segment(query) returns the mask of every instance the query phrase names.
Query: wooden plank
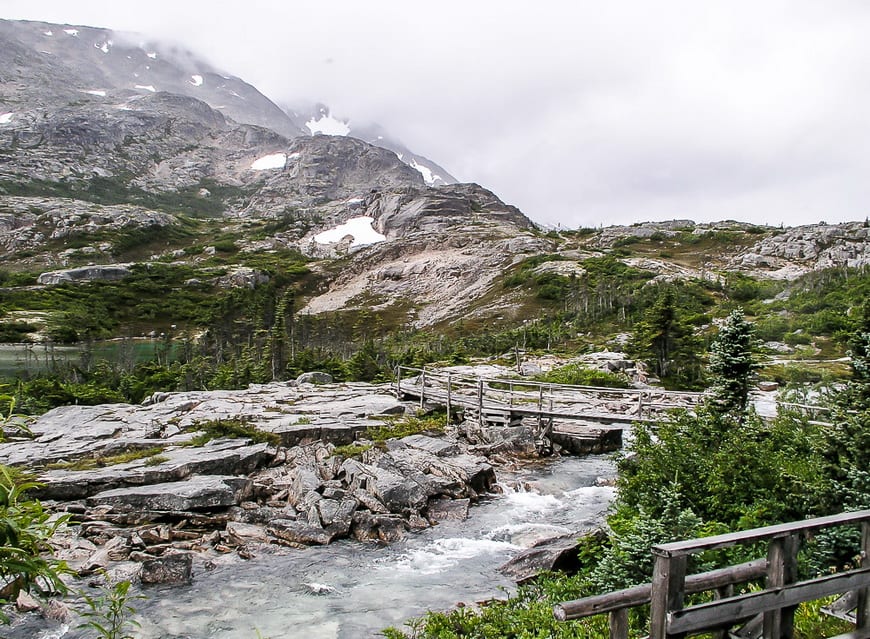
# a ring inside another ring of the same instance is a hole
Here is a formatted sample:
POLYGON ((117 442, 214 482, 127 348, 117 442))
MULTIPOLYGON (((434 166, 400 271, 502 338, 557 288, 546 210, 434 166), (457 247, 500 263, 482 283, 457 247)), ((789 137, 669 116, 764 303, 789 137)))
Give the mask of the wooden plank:
POLYGON ((805 533, 832 526, 847 524, 855 524, 865 521, 870 521, 870 510, 857 511, 842 513, 830 516, 776 525, 744 531, 658 545, 653 547, 653 551, 667 556, 675 556, 692 554, 701 551, 727 547, 740 543, 746 543, 799 533, 805 533))
POLYGON ((650 626, 650 639, 679 639, 686 635, 678 630, 673 633, 668 626, 669 611, 682 609, 685 592, 685 576, 687 560, 685 555, 677 556, 656 555, 655 560, 651 591, 650 626))
MULTIPOLYGON (((601 595, 560 603, 554 607, 554 617, 561 621, 582 618, 598 614, 608 613, 621 608, 629 608, 649 604, 651 599, 651 583, 601 595)), ((752 580, 764 576, 767 570, 767 559, 760 559, 707 572, 687 576, 685 580, 685 593, 702 592, 752 580)))
POLYGON ((609 639, 628 639, 629 635, 629 626, 628 609, 622 608, 611 612, 609 616, 609 639))
POLYGON ((790 606, 859 588, 870 587, 870 568, 859 569, 788 585, 776 589, 750 593, 731 598, 698 605, 683 609, 672 609, 667 618, 667 629, 670 635, 710 630, 729 624, 735 619, 746 618, 765 612, 790 606))
MULTIPOLYGON (((857 596, 856 621, 856 630, 870 632, 870 588, 866 587, 858 591, 857 596)), ((863 521, 862 526, 861 551, 861 566, 865 569, 870 569, 870 521, 863 521)))

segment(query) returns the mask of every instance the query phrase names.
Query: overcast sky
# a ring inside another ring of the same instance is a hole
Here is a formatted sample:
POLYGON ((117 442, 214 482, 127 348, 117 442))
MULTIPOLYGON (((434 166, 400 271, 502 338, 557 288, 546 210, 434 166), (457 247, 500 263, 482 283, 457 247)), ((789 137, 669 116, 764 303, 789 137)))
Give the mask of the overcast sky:
POLYGON ((736 219, 776 225, 864 219, 870 211, 870 3, 865 0, 609 0, 443 0, 433 3, 375 0, 206 2, 199 0, 0 0, 0 17, 74 23, 133 31, 178 41, 225 70, 251 82, 276 102, 321 101, 330 105, 334 115, 359 122, 377 121, 413 150, 441 164, 461 180, 481 183, 537 221, 573 228, 660 219, 736 219))

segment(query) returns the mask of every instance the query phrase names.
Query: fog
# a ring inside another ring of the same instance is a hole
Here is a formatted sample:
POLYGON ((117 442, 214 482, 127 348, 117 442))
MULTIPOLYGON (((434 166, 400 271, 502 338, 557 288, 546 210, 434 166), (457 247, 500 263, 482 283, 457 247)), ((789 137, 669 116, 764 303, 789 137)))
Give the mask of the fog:
POLYGON ((862 1, 761 0, 628 2, 477 0, 444 0, 432 4, 377 0, 322 2, 144 2, 4 0, 1 17, 102 26, 180 42, 218 67, 246 79, 279 104, 322 101, 351 125, 378 122, 414 151, 435 160, 461 180, 481 183, 537 221, 571 228, 658 219, 736 219, 776 225, 864 219, 868 213, 870 150, 870 4, 862 1))

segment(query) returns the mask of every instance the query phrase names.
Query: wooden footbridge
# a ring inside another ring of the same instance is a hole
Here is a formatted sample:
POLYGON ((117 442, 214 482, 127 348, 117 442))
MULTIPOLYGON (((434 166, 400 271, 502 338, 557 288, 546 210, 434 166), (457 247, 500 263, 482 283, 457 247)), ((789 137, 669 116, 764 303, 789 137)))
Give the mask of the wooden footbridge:
POLYGON ((589 452, 588 439, 610 439, 615 445, 605 445, 609 450, 620 446, 622 428, 634 422, 655 422, 667 411, 676 408, 692 409, 705 396, 701 393, 668 391, 660 389, 624 389, 544 383, 518 379, 476 376, 448 370, 431 370, 399 366, 394 387, 397 397, 419 401, 421 407, 427 403, 445 406, 449 419, 461 413, 465 420, 477 421, 480 426, 517 426, 527 419, 536 422, 538 433, 576 452, 589 452))

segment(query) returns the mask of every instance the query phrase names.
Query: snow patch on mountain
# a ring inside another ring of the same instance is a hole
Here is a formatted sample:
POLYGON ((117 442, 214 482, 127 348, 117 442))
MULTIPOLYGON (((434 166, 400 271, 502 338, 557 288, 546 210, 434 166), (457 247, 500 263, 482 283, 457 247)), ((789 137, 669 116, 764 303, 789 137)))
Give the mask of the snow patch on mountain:
POLYGON ((157 58, 157 53, 155 52, 147 52, 146 54, 148 58, 155 59, 157 58))
POLYGON ((155 86, 151 85, 135 85, 136 90, 137 89, 146 90, 152 92, 156 92, 155 86))
POLYGON ((287 156, 285 153, 275 153, 260 158, 253 162, 250 167, 251 169, 256 171, 274 169, 282 169, 286 166, 287 156))
POLYGON ((312 135, 319 133, 327 135, 346 136, 350 133, 350 128, 347 123, 332 117, 330 113, 321 112, 320 118, 312 118, 306 122, 306 126, 312 135))
POLYGON ((43 35, 50 37, 53 36, 53 31, 49 30, 48 30, 44 32, 43 31, 43 35))
POLYGON ((8 112, 10 113, 6 113, 0 114, 0 125, 10 123, 14 114, 15 113, 8 112))
POLYGON ((95 42, 94 47, 100 50, 105 54, 108 54, 110 49, 111 44, 112 43, 107 41, 107 42, 100 43, 96 43, 95 42))
POLYGON ((363 216, 361 217, 351 218, 344 223, 332 229, 322 232, 314 237, 315 242, 322 244, 329 244, 339 242, 348 235, 353 237, 351 247, 363 246, 385 241, 386 236, 376 231, 372 226, 374 218, 363 216))
POLYGON ((203 83, 203 76, 195 74, 190 76, 192 77, 191 78, 190 83, 194 86, 201 86, 203 83))
POLYGON ((439 180, 443 181, 443 178, 439 175, 433 173, 430 168, 416 162, 416 160, 412 158, 408 165, 420 172, 427 185, 432 185, 439 180))
POLYGON ((64 29, 64 33, 68 35, 73 37, 77 37, 79 32, 78 29, 64 29))
POLYGON ((106 97, 106 91, 104 90, 98 90, 94 89, 96 90, 84 90, 83 92, 87 94, 96 96, 101 97, 106 97))

